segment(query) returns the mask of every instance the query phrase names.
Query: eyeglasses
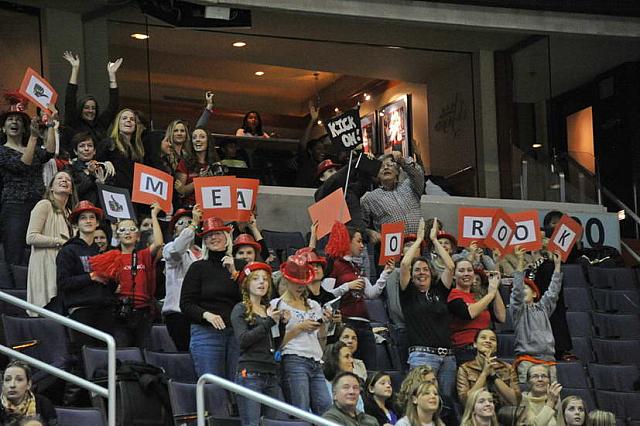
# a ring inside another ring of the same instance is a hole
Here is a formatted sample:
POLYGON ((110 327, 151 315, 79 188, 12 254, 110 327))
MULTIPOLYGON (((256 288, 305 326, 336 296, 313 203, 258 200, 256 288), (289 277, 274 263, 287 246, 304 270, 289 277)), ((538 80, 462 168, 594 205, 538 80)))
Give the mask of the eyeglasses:
POLYGON ((117 234, 134 233, 138 232, 138 227, 134 226, 130 226, 132 227, 122 227, 117 229, 117 234))
POLYGON ((176 225, 183 226, 187 225, 187 226, 191 224, 192 222, 192 220, 187 218, 180 218, 176 223, 176 225))
POLYGON ((530 379, 535 380, 542 380, 549 379, 549 376, 546 374, 534 374, 530 376, 530 379))

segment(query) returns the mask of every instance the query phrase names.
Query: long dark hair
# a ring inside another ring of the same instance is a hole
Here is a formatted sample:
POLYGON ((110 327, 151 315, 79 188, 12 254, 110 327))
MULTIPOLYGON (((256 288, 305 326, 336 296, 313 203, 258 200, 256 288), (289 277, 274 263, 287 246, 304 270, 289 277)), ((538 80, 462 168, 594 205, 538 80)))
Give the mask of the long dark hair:
POLYGON ((338 342, 328 345, 325 350, 323 356, 323 370, 325 377, 328 381, 333 381, 337 374, 342 371, 339 366, 340 360, 340 353, 341 349, 347 347, 345 343, 338 341, 338 342))
POLYGON ((250 133, 257 136, 261 136, 264 134, 262 126, 262 122, 260 114, 256 111, 250 111, 245 114, 243 119, 242 128, 246 133, 250 133), (255 130, 251 129, 247 122, 249 114, 256 114, 257 122, 255 130))
MULTIPOLYGON (((364 397, 365 411, 370 411, 366 409, 369 408, 374 409, 378 408, 377 403, 374 398, 374 394, 370 390, 371 386, 372 387, 385 376, 391 378, 389 374, 385 371, 378 371, 368 376, 364 388, 364 397)), ((388 410, 393 411, 394 404, 394 400, 395 392, 393 392, 390 398, 386 399, 384 403, 385 406, 388 410)))
MULTIPOLYGON (((194 172, 199 171, 200 166, 198 162, 198 158, 193 146, 192 137, 188 137, 185 141, 182 151, 182 157, 186 164, 188 170, 194 172)), ((215 142, 209 137, 209 133, 203 126, 199 126, 194 129, 192 133, 198 130, 202 130, 206 134, 207 142, 207 147, 206 160, 207 164, 211 164, 221 161, 215 147, 215 142)))

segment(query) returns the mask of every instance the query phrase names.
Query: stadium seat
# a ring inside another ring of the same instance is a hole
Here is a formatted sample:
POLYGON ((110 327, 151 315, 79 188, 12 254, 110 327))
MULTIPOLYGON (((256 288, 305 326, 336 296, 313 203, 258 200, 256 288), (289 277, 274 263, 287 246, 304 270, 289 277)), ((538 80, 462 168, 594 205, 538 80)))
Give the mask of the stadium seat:
POLYGON ((386 325, 390 322, 383 299, 378 298, 376 299, 365 299, 365 302, 369 316, 369 318, 372 322, 381 323, 386 325))
POLYGON ((144 358, 147 363, 161 368, 165 371, 165 378, 188 383, 195 383, 197 379, 192 357, 189 352, 177 352, 173 353, 165 352, 157 352, 145 350, 144 353, 144 358))
POLYGON ((588 287, 589 285, 584 273, 583 269, 581 265, 562 265, 563 279, 562 287, 588 287))
POLYGON ((600 390, 596 390, 595 393, 597 402, 600 409, 610 411, 616 414, 617 417, 628 418, 634 420, 640 420, 640 392, 617 392, 600 390))
POLYGON ((613 339, 593 338, 591 341, 595 356, 598 363, 627 364, 638 364, 638 354, 640 354, 640 340, 634 339, 613 339))
MULTIPOLYGON (((17 317, 28 317, 28 315, 24 309, 0 300, 0 314, 2 314, 17 317)), ((1 291, 13 296, 21 299, 26 301, 26 289, 2 289, 1 291)))
POLYGON ((283 259, 290 250, 296 251, 295 250, 306 246, 305 238, 301 232, 280 232, 276 231, 262 230, 262 234, 269 249, 275 251, 280 258, 280 262, 287 259, 283 259))
MULTIPOLYGON (((179 382, 174 380, 169 380, 168 385, 169 395, 174 418, 187 415, 195 415, 196 411, 196 384, 179 382)), ((205 409, 209 415, 218 416, 229 416, 229 411, 228 407, 229 401, 226 391, 218 386, 207 384, 205 387, 205 409)))
POLYGON ((0 289, 14 289, 14 284, 13 279, 10 270, 9 265, 2 260, 0 263, 0 289))
POLYGON ((514 326, 512 318, 511 310, 507 308, 506 312, 506 316, 505 321, 506 322, 502 323, 496 321, 495 324, 496 331, 499 333, 513 333, 514 331, 514 326))
POLYGON ((260 423, 261 426, 310 426, 310 424, 306 422, 302 421, 292 420, 277 420, 269 419, 262 417, 260 423))
POLYGON ((497 333, 498 345, 497 352, 499 358, 508 357, 512 357, 514 353, 514 344, 515 334, 510 334, 497 333))
POLYGON ((556 366, 558 382, 565 386, 572 388, 590 388, 591 386, 586 372, 582 363, 583 362, 559 362, 556 366))
POLYGON ((241 421, 238 417, 218 416, 208 416, 206 420, 208 425, 213 426, 242 426, 241 421))
POLYGON ((582 362, 587 363, 593 362, 594 360, 593 350, 591 346, 590 339, 587 337, 572 337, 571 340, 572 340, 573 352, 582 362))
POLYGON ((600 288, 610 288, 615 290, 636 289, 638 288, 638 279, 634 270, 629 268, 609 268, 589 267, 588 270, 590 281, 593 287, 600 288))
MULTIPOLYGON (((107 349, 85 346, 83 346, 82 351, 84 363, 85 378, 89 380, 93 379, 98 370, 102 370, 106 371, 108 362, 107 349)), ((140 348, 136 347, 130 347, 128 348, 118 348, 116 351, 116 359, 122 361, 130 361, 145 362, 140 348)))
POLYGON ((375 344, 376 350, 376 365, 375 370, 389 370, 393 369, 393 363, 390 355, 388 350, 391 348, 384 344, 375 344))
POLYGON ((593 321, 595 335, 599 337, 633 338, 640 338, 640 316, 637 314, 616 314, 600 313, 594 312, 592 317, 593 321))
POLYGON ((178 351, 171 337, 168 332, 166 325, 162 324, 156 324, 151 327, 150 340, 150 350, 158 352, 176 352, 178 351))
MULTIPOLYGON (((27 346, 17 350, 44 362, 52 366, 64 369, 69 368, 70 360, 67 347, 68 345, 67 333, 64 326, 48 318, 26 317, 14 317, 3 314, 2 318, 5 337, 7 346, 14 347, 23 344, 27 346)), ((34 382, 37 382, 49 374, 41 371, 36 371, 34 374, 34 382)))
POLYGON ((592 310, 591 297, 590 293, 588 288, 580 287, 563 287, 564 298, 564 302, 567 308, 567 311, 580 312, 584 312, 592 310))
POLYGON ((19 265, 11 265, 11 269, 13 277, 14 288, 19 289, 27 289, 27 283, 28 267, 19 265))
POLYGON ((586 337, 592 335, 592 331, 591 320, 588 312, 567 312, 566 317, 570 334, 571 336, 580 337, 586 337))
POLYGON ((587 412, 597 408, 593 394, 593 393, 590 389, 580 388, 571 388, 563 386, 561 393, 561 397, 564 398, 571 395, 580 396, 586 404, 585 408, 587 412))
POLYGON ((81 425, 102 426, 106 424, 100 410, 96 408, 81 408, 59 407, 55 407, 57 415, 58 426, 76 426, 81 425))
POLYGON ((602 390, 629 391, 634 391, 634 383, 640 380, 640 371, 638 365, 605 365, 593 363, 589 365, 589 373, 592 378, 595 389, 602 390))
POLYGON ((599 289, 594 288, 592 291, 594 306, 599 311, 614 313, 636 313, 640 311, 640 293, 635 290, 621 290, 599 289))

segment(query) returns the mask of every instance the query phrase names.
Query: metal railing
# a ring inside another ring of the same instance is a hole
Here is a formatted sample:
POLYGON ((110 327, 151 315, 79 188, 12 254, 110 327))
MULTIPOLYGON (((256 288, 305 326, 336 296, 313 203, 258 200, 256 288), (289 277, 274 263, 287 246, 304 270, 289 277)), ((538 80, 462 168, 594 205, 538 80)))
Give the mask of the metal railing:
POLYGON ((49 365, 37 359, 2 345, 0 345, 0 353, 15 358, 62 379, 68 381, 108 399, 108 407, 107 414, 108 426, 116 426, 116 399, 115 395, 116 371, 116 346, 114 338, 110 335, 94 328, 32 304, 4 292, 0 291, 0 300, 38 314, 44 317, 50 318, 56 322, 107 343, 108 361, 107 389, 103 387, 63 370, 49 365))
POLYGON ((281 401, 259 393, 212 374, 204 374, 198 380, 196 390, 197 426, 205 426, 205 413, 204 392, 206 383, 213 383, 229 391, 250 399, 311 423, 320 426, 340 426, 340 425, 306 411, 305 411, 281 401))

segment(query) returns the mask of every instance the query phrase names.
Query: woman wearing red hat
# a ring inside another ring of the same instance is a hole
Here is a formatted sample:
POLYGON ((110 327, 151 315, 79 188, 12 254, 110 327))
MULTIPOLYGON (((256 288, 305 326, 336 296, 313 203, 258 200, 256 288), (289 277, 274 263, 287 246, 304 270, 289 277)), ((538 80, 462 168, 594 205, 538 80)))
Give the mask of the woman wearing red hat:
POLYGON ((290 318, 286 325, 286 332, 281 346, 282 362, 282 383, 289 403, 299 408, 307 411, 311 409, 314 414, 322 415, 331 404, 331 398, 327 389, 321 362, 323 353, 318 337, 318 331, 325 321, 329 321, 329 313, 323 313, 321 306, 315 301, 308 299, 306 286, 313 280, 314 272, 312 266, 308 264, 305 258, 299 255, 292 255, 280 267, 282 279, 286 284, 286 290, 282 297, 271 300, 271 307, 276 310, 289 311, 290 318))
MULTIPOLYGON (((58 294, 61 298, 65 308, 69 313, 69 318, 91 326, 107 333, 112 334, 114 322, 113 309, 116 303, 116 298, 114 294, 116 286, 107 279, 99 276, 92 271, 88 261, 89 257, 99 255, 99 248, 94 242, 94 234, 99 222, 103 216, 103 211, 88 201, 80 201, 69 216, 69 222, 78 228, 78 234, 65 243, 56 257, 57 283, 58 294)), ((99 341, 83 333, 70 329, 70 339, 72 343, 72 350, 78 353, 81 345, 102 345, 99 341)))
POLYGON ((235 281, 238 272, 244 265, 243 261, 233 259, 231 255, 231 240, 230 235, 232 228, 218 218, 208 218, 203 222, 201 236, 203 240, 203 258, 193 263, 189 268, 183 281, 180 299, 180 307, 191 323, 190 349, 198 376, 206 373, 210 373, 233 380, 235 376, 239 349, 231 324, 231 312, 235 305, 241 301, 241 293, 235 281))
MULTIPOLYGON (((273 285, 271 277, 272 268, 263 262, 249 262, 239 273, 237 281, 241 287, 242 301, 235 306, 231 314, 231 321, 240 349, 236 379, 236 383, 255 391, 277 399, 283 400, 278 371, 280 363, 276 359, 276 352, 285 333, 285 324, 288 319, 288 313, 268 305, 273 285)), ((259 426, 261 415, 271 418, 278 418, 278 411, 267 408, 261 414, 261 404, 245 397, 238 397, 239 412, 243 426, 259 426)))
POLYGON ((550 284, 543 296, 533 280, 525 277, 524 272, 525 262, 524 257, 525 251, 518 246, 515 253, 518 260, 516 272, 514 276, 513 288, 510 299, 510 308, 514 324, 515 333, 514 348, 516 359, 515 363, 520 383, 527 383, 527 371, 532 365, 543 364, 549 367, 549 378, 551 382, 556 382, 555 353, 555 342, 549 318, 555 310, 562 284, 561 259, 559 253, 550 254, 554 263, 554 269, 550 284))
POLYGON ((180 209, 174 214, 169 226, 173 231, 173 240, 165 245, 163 249, 163 257, 165 261, 165 286, 166 292, 162 310, 163 318, 171 337, 179 351, 188 351, 190 338, 190 322, 180 310, 180 297, 183 281, 187 271, 192 263, 202 258, 202 249, 195 244, 196 233, 201 221, 202 213, 200 206, 196 204, 191 211, 180 209))
POLYGON ((5 95, 11 104, 9 109, 0 114, 0 171, 3 183, 1 199, 0 222, 5 259, 8 264, 25 265, 25 240, 30 212, 41 199, 45 189, 42 176, 43 166, 53 155, 55 151, 55 129, 50 126, 47 132, 45 146, 41 147, 39 142, 40 132, 40 124, 37 118, 31 119, 25 112, 27 100, 16 94, 5 95))
POLYGON ((247 262, 253 262, 257 260, 262 260, 260 255, 263 249, 262 245, 256 241, 252 235, 244 233, 241 233, 233 240, 233 247, 234 257, 237 259, 241 259, 247 262))
POLYGON ((41 307, 45 306, 57 293, 55 260, 60 248, 71 236, 71 231, 68 220, 71 209, 76 203, 72 177, 66 171, 59 171, 54 176, 47 188, 44 198, 36 204, 31 213, 25 241, 31 246, 27 279, 27 301, 41 307))

